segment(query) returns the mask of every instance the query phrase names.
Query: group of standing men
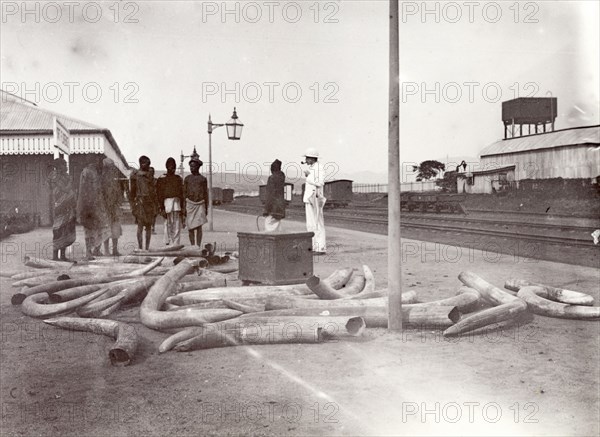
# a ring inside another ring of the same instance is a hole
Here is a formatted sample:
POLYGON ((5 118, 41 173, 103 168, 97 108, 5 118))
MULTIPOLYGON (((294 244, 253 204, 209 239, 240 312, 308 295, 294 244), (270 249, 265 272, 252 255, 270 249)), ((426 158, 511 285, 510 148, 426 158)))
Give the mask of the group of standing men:
MULTIPOLYGON (((119 256, 118 239, 122 235, 121 218, 121 206, 126 188, 121 183, 120 173, 111 159, 93 160, 81 172, 78 197, 73 190, 65 159, 59 158, 54 160, 49 180, 54 202, 53 245, 53 259, 66 260, 66 248, 74 243, 76 220, 84 227, 87 260, 102 254, 100 249, 104 244, 104 255, 119 256), (112 253, 109 253, 109 240, 112 240, 112 253)), ((201 247, 202 237, 202 227, 207 221, 209 196, 206 178, 198 172, 204 163, 194 154, 189 162, 191 174, 182 179, 176 172, 176 161, 171 157, 166 160, 166 173, 156 180, 149 157, 143 155, 139 159, 139 169, 132 172, 129 183, 129 201, 137 226, 138 249, 149 249, 153 225, 158 213, 165 219, 164 244, 180 245, 181 228, 187 226, 190 243, 201 247)), ((303 199, 305 206, 307 231, 314 233, 313 242, 313 253, 317 255, 326 253, 326 237, 324 225, 323 210, 326 200, 324 196, 325 171, 318 162, 319 152, 311 147, 304 155, 308 166, 304 171, 306 181, 303 199)), ((276 159, 271 166, 271 175, 268 180, 264 213, 266 232, 276 232, 281 230, 280 224, 285 215, 285 201, 284 197, 285 177, 281 169, 282 162, 276 159)))
POLYGON ((84 228, 86 248, 86 258, 90 259, 101 254, 100 247, 104 245, 104 254, 109 256, 109 239, 113 244, 112 256, 118 256, 118 240, 122 233, 121 222, 121 205, 123 197, 123 191, 120 179, 120 173, 110 158, 96 159, 89 163, 83 170, 80 177, 79 191, 77 196, 72 185, 71 179, 67 172, 67 162, 62 158, 58 158, 53 161, 48 179, 53 199, 53 260, 67 260, 66 249, 76 241, 76 226, 77 218, 84 228))
POLYGON ((167 173, 156 179, 150 166, 151 162, 147 156, 140 156, 139 161, 140 168, 131 174, 129 200, 137 225, 137 239, 139 248, 149 250, 153 223, 158 212, 165 220, 164 244, 180 245, 181 226, 187 226, 189 238, 192 245, 200 246, 202 239, 202 227, 207 221, 208 204, 209 198, 206 178, 199 173, 200 168, 203 164, 199 158, 193 155, 190 161, 190 174, 183 180, 176 172, 176 161, 171 157, 167 159, 166 164, 167 173), (143 242, 143 234, 145 230, 145 238, 143 242))
POLYGON ((66 249, 75 242, 77 221, 83 226, 85 235, 86 259, 91 260, 102 254, 100 247, 104 246, 104 255, 119 256, 118 240, 122 233, 121 220, 122 216, 121 205, 124 199, 124 192, 128 191, 129 202, 137 225, 137 240, 139 249, 149 249, 153 225, 158 213, 165 218, 165 244, 180 245, 181 226, 187 226, 191 244, 200 246, 202 241, 202 226, 207 222, 208 198, 207 179, 198 172, 203 162, 194 155, 190 161, 191 174, 184 180, 176 173, 176 161, 170 157, 166 163, 167 173, 156 179, 149 157, 141 156, 139 160, 139 169, 132 172, 129 182, 129 190, 122 182, 120 172, 109 158, 92 160, 81 172, 78 195, 72 185, 71 178, 67 172, 67 162, 61 157, 53 161, 48 179, 53 199, 53 260, 67 260, 66 249), (112 239, 112 254, 108 249, 112 239))

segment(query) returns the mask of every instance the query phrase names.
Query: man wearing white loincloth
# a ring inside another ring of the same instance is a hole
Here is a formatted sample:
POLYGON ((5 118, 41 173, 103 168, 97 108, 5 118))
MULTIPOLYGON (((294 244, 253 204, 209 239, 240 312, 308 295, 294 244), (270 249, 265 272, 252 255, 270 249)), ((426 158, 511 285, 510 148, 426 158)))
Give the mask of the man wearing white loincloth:
POLYGON ((165 245, 174 244, 172 245, 180 245, 180 238, 181 220, 180 216, 183 203, 183 182, 182 177, 176 174, 176 160, 170 156, 166 162, 167 173, 157 179, 157 194, 159 205, 159 211, 164 219, 164 241, 165 245))
POLYGON ((186 176, 183 187, 185 202, 186 224, 188 228, 188 232, 191 245, 201 246, 202 236, 202 225, 207 223, 208 201, 208 194, 207 179, 198 172, 203 163, 196 155, 193 155, 189 162, 191 175, 186 176))

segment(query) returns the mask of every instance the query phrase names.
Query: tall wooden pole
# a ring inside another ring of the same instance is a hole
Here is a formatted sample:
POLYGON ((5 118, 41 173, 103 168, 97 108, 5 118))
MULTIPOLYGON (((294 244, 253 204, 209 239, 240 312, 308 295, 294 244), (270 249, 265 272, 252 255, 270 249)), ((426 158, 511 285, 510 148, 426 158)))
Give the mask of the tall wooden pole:
POLYGON ((213 200, 212 177, 212 135, 213 127, 216 126, 212 124, 210 113, 209 115, 208 125, 209 143, 209 157, 208 192, 208 229, 210 232, 214 231, 213 222, 213 200))
POLYGON ((400 211, 400 159, 399 136, 399 9, 399 0, 390 0, 389 18, 390 22, 389 61, 389 115, 388 138, 388 288, 389 292, 388 309, 388 330, 402 331, 402 311, 401 297, 402 291, 400 211))

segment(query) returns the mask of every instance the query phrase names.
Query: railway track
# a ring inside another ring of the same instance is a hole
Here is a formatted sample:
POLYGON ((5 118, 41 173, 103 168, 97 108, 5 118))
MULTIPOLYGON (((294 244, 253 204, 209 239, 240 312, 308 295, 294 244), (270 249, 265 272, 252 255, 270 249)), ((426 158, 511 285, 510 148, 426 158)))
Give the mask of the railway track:
MULTIPOLYGON (((457 234, 498 238, 504 240, 510 239, 546 245, 553 245, 584 248, 595 248, 589 233, 594 230, 587 226, 579 226, 563 224, 554 224, 485 218, 473 218, 462 215, 423 213, 403 213, 401 221, 402 228, 424 231, 432 231, 457 234)), ((352 209, 336 210, 325 210, 325 218, 330 223, 350 225, 360 225, 352 228, 383 234, 387 232, 387 208, 366 208, 359 210, 352 209)), ((222 209, 256 215, 262 214, 262 207, 251 205, 235 205, 231 204, 222 209)), ((304 220, 304 210, 299 207, 290 207, 287 211, 288 218, 304 220)))

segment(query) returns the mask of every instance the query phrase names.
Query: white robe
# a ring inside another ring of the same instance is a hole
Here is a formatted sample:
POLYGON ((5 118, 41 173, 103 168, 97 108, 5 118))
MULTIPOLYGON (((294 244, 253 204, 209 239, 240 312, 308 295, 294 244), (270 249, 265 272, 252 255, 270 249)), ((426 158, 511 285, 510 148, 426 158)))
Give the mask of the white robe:
POLYGON ((314 252, 326 252, 326 233, 324 223, 323 209, 327 199, 323 196, 323 188, 325 180, 325 172, 323 167, 316 162, 308 167, 309 173, 306 179, 305 190, 303 200, 305 204, 306 220, 307 231, 314 233, 312 243, 314 252))

